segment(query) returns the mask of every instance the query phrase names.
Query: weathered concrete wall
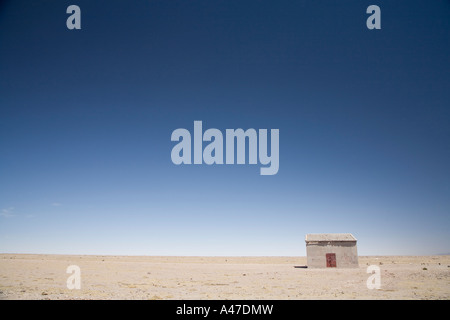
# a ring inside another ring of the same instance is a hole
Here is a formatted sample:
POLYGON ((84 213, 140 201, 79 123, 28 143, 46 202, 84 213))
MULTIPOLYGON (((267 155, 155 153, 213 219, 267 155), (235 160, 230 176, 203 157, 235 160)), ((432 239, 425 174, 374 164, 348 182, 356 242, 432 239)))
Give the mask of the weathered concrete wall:
POLYGON ((334 253, 336 256, 336 268, 347 268, 358 267, 358 258, 356 242, 352 241, 340 241, 336 242, 326 242, 308 243, 306 244, 307 258, 307 262, 308 268, 327 268, 326 257, 326 253, 334 253))

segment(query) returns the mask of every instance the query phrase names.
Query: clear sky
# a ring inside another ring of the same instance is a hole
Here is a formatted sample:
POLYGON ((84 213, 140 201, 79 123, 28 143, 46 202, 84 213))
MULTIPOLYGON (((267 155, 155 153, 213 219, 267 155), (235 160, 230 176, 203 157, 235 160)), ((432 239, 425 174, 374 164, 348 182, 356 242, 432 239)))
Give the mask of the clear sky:
POLYGON ((149 255, 305 255, 305 233, 354 233, 360 255, 404 254, 409 255, 449 253, 450 245, 450 1, 367 1, 193 0, 73 1, 51 0, 37 2, 14 0, 0 3, 0 252, 149 255), (173 165, 171 133, 179 127, 193 131, 194 120, 202 120, 204 129, 280 129, 280 163, 277 175, 265 176, 259 174, 260 165, 173 165), (67 8, 74 3, 81 8, 81 30, 66 29, 67 8), (366 8, 374 3, 381 8, 381 30, 368 30, 366 8))

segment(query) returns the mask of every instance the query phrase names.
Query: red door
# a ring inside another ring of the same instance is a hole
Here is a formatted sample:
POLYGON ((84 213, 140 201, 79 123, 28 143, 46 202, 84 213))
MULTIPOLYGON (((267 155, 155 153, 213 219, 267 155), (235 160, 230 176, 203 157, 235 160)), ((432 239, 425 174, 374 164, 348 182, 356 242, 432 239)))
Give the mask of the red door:
POLYGON ((335 253, 327 253, 326 255, 327 267, 336 267, 336 257, 335 253))

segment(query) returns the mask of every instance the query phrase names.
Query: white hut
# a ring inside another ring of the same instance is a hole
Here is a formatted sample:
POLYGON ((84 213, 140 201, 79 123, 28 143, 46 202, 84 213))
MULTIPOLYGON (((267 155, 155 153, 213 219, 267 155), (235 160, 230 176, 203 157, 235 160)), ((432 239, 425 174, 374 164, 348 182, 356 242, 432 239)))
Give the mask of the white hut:
POLYGON ((334 234, 307 234, 305 238, 307 257, 307 264, 308 268, 326 268, 330 267, 343 268, 347 268, 358 267, 357 240, 351 233, 336 233, 334 234))

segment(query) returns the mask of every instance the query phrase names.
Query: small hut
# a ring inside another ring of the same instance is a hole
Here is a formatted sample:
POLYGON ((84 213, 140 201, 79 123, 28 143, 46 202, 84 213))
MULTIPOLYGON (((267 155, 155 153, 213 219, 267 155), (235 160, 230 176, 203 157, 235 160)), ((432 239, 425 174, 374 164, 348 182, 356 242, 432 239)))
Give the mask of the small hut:
POLYGON ((307 257, 307 264, 308 268, 327 268, 331 267, 342 268, 347 268, 358 267, 357 240, 351 233, 336 233, 334 234, 307 234, 305 238, 307 257))

